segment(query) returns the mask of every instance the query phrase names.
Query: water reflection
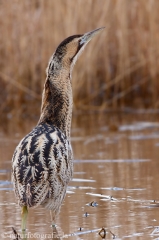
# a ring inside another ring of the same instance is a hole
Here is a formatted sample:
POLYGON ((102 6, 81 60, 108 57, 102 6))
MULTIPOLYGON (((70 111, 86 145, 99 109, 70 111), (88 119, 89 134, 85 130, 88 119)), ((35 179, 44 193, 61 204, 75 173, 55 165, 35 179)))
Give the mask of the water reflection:
MULTIPOLYGON (((113 239, 115 234, 116 239, 159 239, 159 197, 158 184, 159 154, 158 147, 159 141, 158 137, 159 132, 159 128, 158 124, 146 120, 128 124, 121 121, 117 123, 117 129, 110 130, 110 125, 105 126, 105 122, 102 118, 97 121, 89 121, 85 119, 88 128, 86 129, 78 122, 78 128, 72 131, 72 143, 74 151, 74 178, 68 189, 66 198, 57 221, 57 229, 60 237, 55 239, 101 239, 99 233, 103 226, 106 231, 106 239, 113 239)), ((12 185, 10 181, 11 157, 17 143, 24 133, 19 133, 14 139, 6 135, 1 134, 0 143, 0 227, 1 239, 11 239, 12 229, 13 225, 19 233, 20 231, 21 218, 20 215, 20 209, 16 203, 12 189, 12 185)), ((50 212, 40 207, 29 211, 27 231, 32 234, 52 234, 50 212)), ((39 235, 33 235, 27 239, 41 239, 36 237, 39 235)), ((74 128, 77 123, 74 123, 74 128)))

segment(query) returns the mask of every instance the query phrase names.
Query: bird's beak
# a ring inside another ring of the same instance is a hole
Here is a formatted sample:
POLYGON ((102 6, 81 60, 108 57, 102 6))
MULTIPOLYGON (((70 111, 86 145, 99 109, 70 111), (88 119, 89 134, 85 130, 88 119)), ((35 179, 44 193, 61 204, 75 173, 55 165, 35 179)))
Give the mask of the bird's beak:
POLYGON ((104 29, 106 27, 102 27, 97 29, 96 29, 90 32, 84 34, 81 38, 80 44, 83 45, 87 43, 96 35, 104 29))

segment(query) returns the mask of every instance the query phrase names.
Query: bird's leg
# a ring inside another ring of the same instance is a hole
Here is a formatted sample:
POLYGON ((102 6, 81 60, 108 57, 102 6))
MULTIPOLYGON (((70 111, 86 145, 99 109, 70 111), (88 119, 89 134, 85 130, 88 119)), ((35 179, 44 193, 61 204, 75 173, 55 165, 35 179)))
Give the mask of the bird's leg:
POLYGON ((52 228, 56 226, 55 223, 55 217, 53 211, 50 210, 51 222, 51 224, 52 228))
POLYGON ((58 233, 55 222, 55 216, 54 212, 50 210, 51 221, 51 225, 53 232, 53 236, 56 237, 58 236, 58 233))
POLYGON ((26 223, 28 212, 27 206, 23 206, 22 209, 22 213, 21 211, 22 215, 22 223, 21 227, 22 229, 22 233, 25 234, 26 228, 26 223))

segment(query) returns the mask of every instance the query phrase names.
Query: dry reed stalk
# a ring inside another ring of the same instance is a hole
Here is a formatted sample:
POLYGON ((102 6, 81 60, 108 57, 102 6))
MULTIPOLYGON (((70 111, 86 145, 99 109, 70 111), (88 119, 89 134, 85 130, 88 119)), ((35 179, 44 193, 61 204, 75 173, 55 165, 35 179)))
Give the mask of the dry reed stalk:
POLYGON ((106 26, 106 29, 100 37, 95 39, 90 45, 79 61, 75 69, 73 76, 73 86, 75 109, 84 108, 91 109, 120 108, 126 106, 136 106, 136 99, 140 99, 141 107, 154 107, 159 101, 159 83, 158 79, 159 73, 159 33, 158 29, 159 23, 159 2, 150 0, 136 0, 132 1, 122 0, 95 0, 78 0, 74 1, 70 0, 65 1, 61 0, 46 0, 25 1, 15 0, 11 1, 0 0, 0 30, 1 34, 0 41, 0 86, 1 116, 4 115, 16 118, 22 117, 29 118, 30 113, 38 117, 40 102, 39 96, 41 95, 45 78, 45 70, 49 58, 58 44, 67 36, 77 33, 82 33, 101 26, 106 26), (141 80, 146 78, 150 81, 141 80))

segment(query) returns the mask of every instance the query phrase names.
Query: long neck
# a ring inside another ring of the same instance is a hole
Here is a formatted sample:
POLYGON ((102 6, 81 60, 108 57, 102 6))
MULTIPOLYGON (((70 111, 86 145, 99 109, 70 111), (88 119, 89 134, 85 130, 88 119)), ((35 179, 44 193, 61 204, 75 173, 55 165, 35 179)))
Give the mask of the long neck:
POLYGON ((45 83, 42 100, 41 113, 40 119, 38 124, 45 122, 51 123, 52 125, 58 127, 69 139, 70 135, 71 122, 72 114, 72 107, 73 103, 72 94, 72 89, 69 74, 66 74, 66 72, 60 72, 60 74, 56 75, 48 76, 45 83))

